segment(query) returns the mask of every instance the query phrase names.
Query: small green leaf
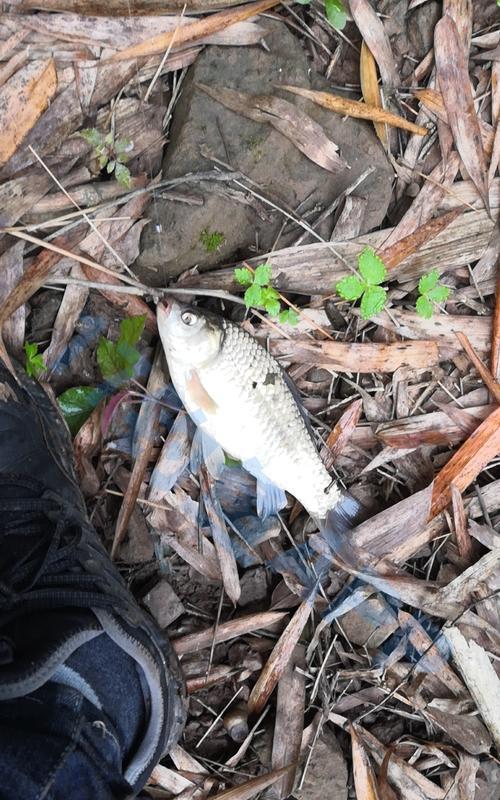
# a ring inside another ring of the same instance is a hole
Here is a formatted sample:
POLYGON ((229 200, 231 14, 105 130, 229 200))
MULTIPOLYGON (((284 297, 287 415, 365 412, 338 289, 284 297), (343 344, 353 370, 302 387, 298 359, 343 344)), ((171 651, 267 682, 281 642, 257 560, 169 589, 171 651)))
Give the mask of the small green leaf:
POLYGON ((262 287, 261 298, 261 304, 271 316, 276 316, 279 314, 281 306, 280 305, 279 294, 274 288, 270 287, 262 287))
POLYGON ((131 188, 132 182, 132 177, 130 171, 127 166, 126 166, 118 161, 115 164, 115 177, 119 184, 123 186, 128 189, 131 188))
POLYGON ((97 360, 102 376, 106 379, 113 378, 121 373, 124 365, 119 353, 117 351, 117 344, 103 337, 100 337, 97 348, 97 360))
POLYGON ((241 462, 240 460, 234 459, 225 452, 224 453, 224 457, 225 465, 230 468, 234 468, 239 467, 241 466, 241 462))
POLYGON ((282 310, 279 316, 279 322, 282 324, 287 324, 291 326, 295 326, 299 320, 299 315, 292 309, 282 310))
POLYGON ((120 331, 119 342, 125 342, 131 345, 135 345, 139 341, 144 329, 146 319, 146 315, 137 315, 139 316, 134 316, 123 319, 120 324, 120 331))
POLYGON ((102 390, 94 387, 84 386, 70 388, 58 396, 58 402, 64 417, 72 434, 75 435, 105 394, 102 390))
POLYGON ((26 341, 24 344, 24 351, 26 356, 25 365, 26 371, 29 376, 36 378, 45 370, 45 364, 42 355, 38 353, 38 344, 34 343, 30 343, 26 341))
POLYGON ((449 296, 450 292, 450 288, 447 286, 441 284, 427 292, 427 299, 433 302, 441 303, 447 300, 449 296))
POLYGON ((254 283, 246 289, 244 296, 244 301, 247 308, 253 307, 257 307, 262 305, 262 288, 258 285, 254 283))
POLYGON ((114 145, 114 139, 113 134, 111 131, 105 136, 104 141, 104 143, 109 147, 113 147, 114 145))
POLYGON ((108 163, 108 159, 109 157, 107 153, 102 153, 102 154, 98 156, 98 164, 100 169, 103 169, 106 165, 108 163))
POLYGON ((338 30, 342 30, 345 26, 347 21, 347 15, 345 7, 341 0, 325 0, 325 13, 328 20, 332 26, 338 30))
POLYGON ((362 298, 360 308, 362 319, 369 319, 379 313, 384 308, 386 301, 386 290, 379 286, 368 286, 365 291, 362 298))
POLYGON ((438 282, 439 278, 439 271, 436 269, 434 269, 429 272, 425 274, 420 278, 418 286, 418 290, 420 294, 426 294, 435 287, 438 282))
POLYGON ((387 270, 381 258, 375 254, 375 251, 369 247, 365 247, 358 257, 358 267, 362 276, 368 285, 373 286, 381 284, 387 278, 387 270))
POLYGON ((124 138, 119 138, 115 140, 114 148, 116 153, 120 155, 126 154, 130 152, 133 148, 133 143, 130 139, 123 137, 124 138))
POLYGON ((416 310, 418 315, 426 319, 432 318, 433 313, 433 308, 432 303, 428 300, 426 296, 422 295, 417 299, 416 306, 416 310))
POLYGON ((366 285, 354 275, 350 276, 347 276, 338 281, 335 287, 336 291, 343 299, 351 301, 359 299, 363 293, 366 287, 366 285))
POLYGON ((116 162, 115 160, 111 160, 110 162, 109 160, 106 166, 106 170, 108 174, 111 174, 115 168, 116 164, 116 162))
POLYGON ((235 268, 234 273, 235 280, 240 284, 244 286, 250 286, 253 282, 253 273, 247 268, 235 268))
POLYGON ((265 263, 258 266, 255 271, 254 278, 254 282, 260 286, 264 286, 269 284, 271 278, 272 268, 269 263, 265 263))
POLYGON ((95 148, 103 144, 104 139, 102 134, 98 130, 94 128, 89 128, 83 129, 78 134, 89 144, 95 148))

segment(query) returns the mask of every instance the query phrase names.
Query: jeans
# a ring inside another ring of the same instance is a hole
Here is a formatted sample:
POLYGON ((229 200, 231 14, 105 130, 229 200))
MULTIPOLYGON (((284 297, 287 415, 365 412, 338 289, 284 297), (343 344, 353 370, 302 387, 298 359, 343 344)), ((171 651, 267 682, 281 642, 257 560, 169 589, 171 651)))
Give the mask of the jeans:
POLYGON ((52 679, 33 693, 0 703, 0 800, 107 800, 134 797, 131 788, 122 777, 128 754, 140 736, 147 702, 143 689, 140 673, 131 659, 104 634, 80 648, 65 664, 52 679))

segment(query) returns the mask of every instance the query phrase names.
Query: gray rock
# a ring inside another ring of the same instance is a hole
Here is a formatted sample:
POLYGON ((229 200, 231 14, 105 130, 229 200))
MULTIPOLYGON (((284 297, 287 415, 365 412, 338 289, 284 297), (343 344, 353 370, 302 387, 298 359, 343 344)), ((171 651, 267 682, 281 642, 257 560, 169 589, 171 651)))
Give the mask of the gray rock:
POLYGON ((237 605, 244 606, 251 603, 258 602, 266 598, 268 591, 268 584, 266 571, 264 567, 258 567, 246 571, 240 580, 241 594, 237 605))
MULTIPOLYGON (((319 205, 326 207, 369 166, 376 168, 355 192, 368 200, 361 233, 380 225, 385 215, 391 194, 392 169, 369 123, 342 117, 274 87, 279 83, 311 87, 308 59, 298 39, 281 23, 265 19, 261 22, 269 30, 265 37, 270 53, 260 47, 207 47, 190 69, 174 114, 172 133, 163 164, 165 178, 175 178, 190 172, 211 171, 215 165, 201 154, 208 152, 248 176, 269 197, 295 210, 303 200, 302 213, 319 205), (340 148, 340 154, 351 167, 335 175, 311 162, 286 138, 267 124, 257 123, 225 108, 196 87, 197 83, 233 88, 252 94, 277 93, 308 112, 340 148)), ((234 185, 212 181, 186 185, 185 192, 203 197, 203 205, 188 205, 157 198, 148 211, 153 222, 143 232, 141 252, 135 268, 142 280, 152 285, 161 285, 187 268, 197 265, 202 269, 251 254, 257 241, 259 253, 270 249, 283 223, 284 217, 234 185), (200 240, 203 231, 223 233, 224 242, 216 252, 208 253, 200 240)), ((302 231, 295 227, 280 242, 281 247, 290 244, 302 231)), ((319 233, 329 237, 334 220, 328 220, 319 233)))
POLYGON ((301 789, 296 788, 292 795, 299 800, 326 800, 347 800, 347 783, 348 773, 345 758, 333 730, 326 724, 315 745, 301 789))
POLYGON ((161 628, 166 628, 185 611, 184 606, 173 589, 167 581, 162 579, 144 598, 143 601, 161 628))

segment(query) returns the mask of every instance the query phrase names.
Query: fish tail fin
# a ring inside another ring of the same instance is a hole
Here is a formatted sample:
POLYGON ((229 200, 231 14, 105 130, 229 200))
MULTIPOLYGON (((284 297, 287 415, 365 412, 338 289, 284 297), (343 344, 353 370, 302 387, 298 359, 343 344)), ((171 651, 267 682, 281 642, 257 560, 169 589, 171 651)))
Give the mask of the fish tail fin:
POLYGON ((348 535, 357 526, 367 518, 367 510, 351 493, 345 492, 341 496, 338 502, 328 513, 326 517, 319 526, 321 534, 335 555, 347 563, 357 562, 356 549, 352 544, 348 535))

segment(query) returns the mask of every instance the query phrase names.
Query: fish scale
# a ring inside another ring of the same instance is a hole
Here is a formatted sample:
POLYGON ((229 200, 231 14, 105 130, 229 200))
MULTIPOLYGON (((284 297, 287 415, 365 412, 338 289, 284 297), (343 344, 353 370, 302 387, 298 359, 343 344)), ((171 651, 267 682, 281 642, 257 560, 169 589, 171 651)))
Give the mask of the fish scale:
POLYGON ((321 460, 298 405, 276 360, 248 332, 224 319, 192 308, 187 311, 198 319, 199 331, 183 330, 182 314, 186 307, 175 302, 170 304, 168 314, 158 309, 159 328, 173 383, 188 412, 200 428, 232 457, 241 460, 246 469, 262 482, 274 485, 296 497, 315 519, 323 520, 337 503, 340 496, 321 460))

